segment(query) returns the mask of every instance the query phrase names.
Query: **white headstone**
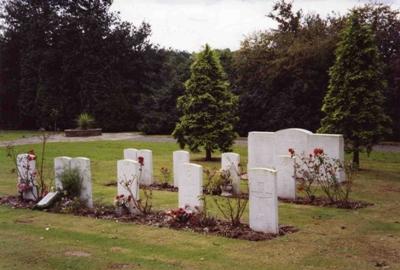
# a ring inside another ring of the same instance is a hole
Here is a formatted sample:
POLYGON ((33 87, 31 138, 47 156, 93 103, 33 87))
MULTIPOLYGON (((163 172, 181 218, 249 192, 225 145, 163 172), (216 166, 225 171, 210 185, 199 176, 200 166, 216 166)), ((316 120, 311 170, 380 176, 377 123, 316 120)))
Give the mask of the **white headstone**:
MULTIPOLYGON (((276 169, 281 161, 280 155, 288 155, 288 149, 290 148, 294 149, 297 154, 306 154, 313 153, 314 148, 322 148, 329 157, 344 162, 344 141, 342 135, 326 134, 315 134, 307 130, 294 128, 292 129, 286 129, 275 132, 250 132, 248 136, 248 169, 257 167, 264 168, 272 168, 276 169)), ((343 171, 338 176, 341 182, 345 180, 345 175, 343 171)))
POLYGON ((138 161, 140 164, 140 158, 143 158, 144 165, 142 167, 142 171, 141 175, 140 184, 147 185, 145 186, 149 186, 154 183, 153 182, 153 163, 152 152, 151 150, 147 150, 143 149, 145 150, 139 150, 137 154, 138 156, 138 161))
POLYGON ((37 184, 36 179, 36 160, 35 162, 36 157, 34 155, 30 154, 19 154, 17 157, 18 181, 18 184, 25 184, 29 186, 31 186, 30 187, 29 191, 25 191, 22 195, 25 200, 34 200, 34 201, 38 199, 38 191, 35 185, 37 184))
POLYGON ((278 197, 288 199, 296 199, 296 190, 295 167, 295 159, 288 155, 282 155, 278 156, 276 168, 277 172, 277 191, 278 197))
POLYGON ((70 164, 71 169, 78 169, 82 179, 80 199, 84 202, 85 202, 87 207, 92 208, 93 206, 92 189, 91 174, 90 161, 88 158, 78 157, 79 158, 75 158, 71 159, 70 164))
POLYGON ((126 160, 119 160, 117 163, 118 185, 118 195, 123 195, 127 197, 130 195, 129 189, 137 201, 139 198, 139 184, 138 180, 139 176, 139 163, 133 160, 129 160, 125 159, 126 160), (128 186, 125 186, 127 182, 132 183, 128 186))
POLYGON ((203 201, 202 201, 201 197, 203 193, 203 170, 202 166, 196 164, 188 163, 183 164, 184 176, 179 183, 179 208, 189 208, 193 210, 197 208, 202 209, 203 205, 203 201))
POLYGON ((179 178, 180 180, 183 176, 184 175, 183 166, 184 163, 189 163, 190 161, 190 156, 189 152, 185 151, 174 151, 173 154, 173 169, 174 183, 174 187, 179 187, 179 178))
POLYGON ((250 228, 259 232, 279 234, 278 211, 277 188, 277 179, 276 177, 277 173, 275 170, 263 168, 250 168, 248 172, 249 178, 249 218, 250 228))
POLYGON ((226 170, 230 172, 230 176, 232 180, 233 190, 234 194, 240 194, 240 173, 239 169, 240 159, 240 155, 236 153, 223 153, 221 156, 221 166, 222 170, 226 170))
POLYGON ((128 148, 130 149, 125 149, 124 152, 124 159, 128 159, 137 161, 138 153, 139 150, 132 148, 128 148))
POLYGON ((54 160, 55 181, 55 183, 56 190, 61 190, 63 189, 62 185, 61 176, 64 170, 66 169, 70 169, 70 165, 71 159, 70 157, 64 157, 66 156, 62 157, 56 157, 54 160))

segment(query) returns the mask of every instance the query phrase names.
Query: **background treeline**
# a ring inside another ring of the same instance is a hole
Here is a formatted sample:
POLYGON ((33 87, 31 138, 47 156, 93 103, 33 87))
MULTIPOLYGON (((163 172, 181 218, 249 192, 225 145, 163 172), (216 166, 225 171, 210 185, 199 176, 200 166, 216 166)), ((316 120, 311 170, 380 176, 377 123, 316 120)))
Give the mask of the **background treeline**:
MULTIPOLYGON (((33 128, 45 127, 49 129, 74 127, 78 114, 86 111, 95 117, 97 125, 109 131, 138 130, 148 133, 171 133, 179 117, 176 107, 176 100, 184 91, 184 83, 189 77, 192 54, 158 47, 150 42, 151 29, 149 24, 134 25, 120 20, 117 14, 110 12, 111 0, 35 0, 8 0, 1 3, 0 68, 0 128, 33 128)), ((242 41, 241 49, 232 53, 229 49, 217 51, 232 89, 240 98, 238 133, 243 135, 252 130, 274 130, 290 127, 298 127, 316 131, 320 126, 322 101, 325 96, 329 79, 328 71, 334 62, 334 53, 346 16, 331 15, 323 18, 315 14, 305 14, 301 11, 294 11, 290 3, 279 1, 268 16, 278 22, 277 29, 252 34, 242 41)), ((400 139, 400 12, 385 5, 367 5, 358 8, 366 22, 372 25, 385 67, 385 75, 387 82, 385 110, 393 120, 391 139, 400 139)))

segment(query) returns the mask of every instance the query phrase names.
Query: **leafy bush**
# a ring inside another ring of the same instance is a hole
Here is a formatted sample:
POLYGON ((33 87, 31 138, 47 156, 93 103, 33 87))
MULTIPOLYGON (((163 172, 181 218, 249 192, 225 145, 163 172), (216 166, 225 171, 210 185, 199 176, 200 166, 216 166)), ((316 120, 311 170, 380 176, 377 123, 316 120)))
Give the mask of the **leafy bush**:
POLYGON ((79 128, 85 130, 89 128, 93 125, 94 121, 94 119, 90 114, 86 113, 82 113, 78 116, 77 123, 79 128))
POLYGON ((72 198, 79 197, 80 195, 81 188, 82 184, 82 178, 78 169, 74 168, 76 169, 65 169, 60 175, 61 182, 62 184, 63 190, 66 196, 72 199, 72 198))
POLYGON ((295 158, 295 168, 296 180, 298 184, 298 190, 306 193, 308 199, 312 201, 316 199, 315 192, 319 189, 324 193, 331 203, 348 203, 353 181, 353 170, 351 166, 344 163, 337 159, 330 158, 327 154, 325 154, 323 149, 317 148, 311 154, 307 155, 303 153, 301 154, 296 154, 294 149, 289 149, 289 153, 295 158), (346 172, 346 181, 341 182, 337 175, 341 172, 346 172))
MULTIPOLYGON (((241 218, 246 208, 248 201, 247 199, 236 195, 230 196, 222 196, 224 197, 216 196, 211 197, 213 201, 217 208, 225 218, 229 220, 232 226, 239 226, 241 223, 241 218)), ((232 180, 229 171, 224 170, 216 171, 211 171, 207 170, 206 174, 208 181, 205 187, 209 193, 215 195, 215 194, 220 195, 222 186, 231 184, 232 180)))

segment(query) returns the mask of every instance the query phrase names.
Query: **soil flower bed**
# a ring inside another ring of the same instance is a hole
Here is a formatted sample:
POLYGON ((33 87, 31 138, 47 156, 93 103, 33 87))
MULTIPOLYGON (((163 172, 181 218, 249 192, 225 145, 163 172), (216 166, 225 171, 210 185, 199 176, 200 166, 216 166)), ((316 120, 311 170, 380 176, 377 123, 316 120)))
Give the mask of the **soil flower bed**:
MULTIPOLYGON (((279 229, 279 234, 272 234, 253 231, 247 224, 241 224, 238 226, 234 227, 228 222, 212 218, 208 218, 206 222, 200 221, 196 215, 183 222, 172 219, 170 213, 165 211, 154 212, 147 215, 141 215, 117 214, 115 208, 107 206, 97 206, 92 209, 82 207, 76 208, 72 210, 67 208, 68 203, 74 203, 71 201, 60 201, 52 209, 43 210, 51 213, 70 214, 92 218, 108 220, 113 220, 117 222, 131 223, 159 227, 169 228, 177 230, 182 230, 193 231, 199 233, 226 237, 236 239, 252 241, 257 241, 270 240, 280 236, 294 233, 299 230, 292 226, 285 226, 281 225, 279 229)), ((18 209, 34 209, 34 203, 29 201, 25 201, 15 196, 9 196, 5 197, 0 197, 0 205, 3 205, 18 209)))

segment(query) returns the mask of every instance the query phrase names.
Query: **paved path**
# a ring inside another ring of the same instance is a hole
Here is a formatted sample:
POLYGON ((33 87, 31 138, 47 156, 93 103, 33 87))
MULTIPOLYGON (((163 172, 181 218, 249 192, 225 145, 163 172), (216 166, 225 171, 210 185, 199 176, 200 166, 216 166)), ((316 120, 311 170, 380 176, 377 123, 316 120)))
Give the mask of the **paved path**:
MULTIPOLYGON (((132 132, 128 133, 127 132, 123 133, 103 133, 102 136, 88 137, 66 137, 62 134, 51 135, 47 142, 75 142, 98 141, 115 141, 126 140, 148 142, 175 142, 175 139, 168 135, 150 136, 132 132)), ((15 145, 37 144, 41 142, 40 136, 34 136, 36 137, 31 137, 19 139, 12 141, 6 141, 0 142, 0 147, 4 147, 11 143, 15 145)), ((395 143, 391 144, 383 144, 375 146, 374 149, 375 151, 388 152, 400 152, 400 143, 395 143)), ((239 145, 247 145, 247 138, 240 138, 234 142, 239 145)))

